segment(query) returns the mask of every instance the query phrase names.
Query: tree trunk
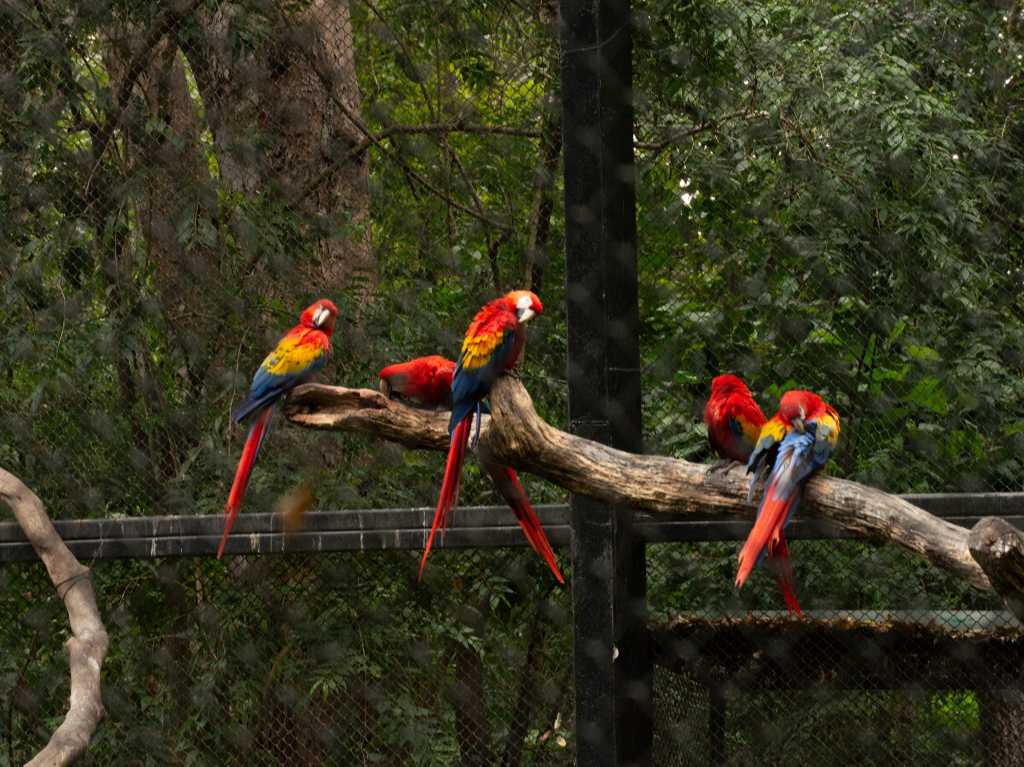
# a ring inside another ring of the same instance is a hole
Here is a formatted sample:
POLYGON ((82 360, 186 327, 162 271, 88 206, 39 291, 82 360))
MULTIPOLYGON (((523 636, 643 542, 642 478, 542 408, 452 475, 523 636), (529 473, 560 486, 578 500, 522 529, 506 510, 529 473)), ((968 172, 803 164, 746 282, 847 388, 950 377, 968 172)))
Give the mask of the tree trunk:
POLYGON ((982 690, 979 694, 981 706, 981 735, 984 758, 983 764, 989 767, 1024 767, 1024 694, 1019 690, 1003 689, 1005 690, 982 690))
MULTIPOLYGON (((209 316, 216 313, 209 292, 195 290, 195 285, 212 282, 219 271, 219 250, 215 242, 216 197, 201 140, 202 126, 188 88, 184 66, 172 32, 158 40, 134 84, 124 81, 131 73, 132 42, 144 36, 132 24, 108 37, 106 63, 114 93, 126 93, 125 141, 129 179, 144 190, 134 210, 145 245, 146 263, 155 273, 155 287, 168 340, 179 353, 189 387, 191 398, 198 398, 218 350, 211 347, 209 316)), ((167 429, 170 416, 163 388, 148 353, 140 351, 131 356, 134 362, 122 374, 124 389, 141 394, 136 404, 145 425, 139 428, 146 432, 144 452, 149 456, 152 472, 151 497, 158 496, 167 477, 175 475, 186 452, 194 445, 193 441, 167 429)))
MULTIPOLYGON (((553 44, 551 54, 548 58, 546 84, 542 107, 541 134, 539 145, 539 162, 534 182, 526 257, 525 282, 535 294, 541 292, 545 268, 550 257, 549 242, 552 214, 555 202, 555 180, 561 155, 562 137, 561 106, 559 88, 559 50, 557 44, 553 44)), ((550 0, 541 0, 539 6, 539 18, 552 32, 553 43, 557 39, 558 21, 558 5, 550 0)))
POLYGON ((231 6, 221 5, 215 14, 203 17, 197 41, 185 52, 193 67, 214 135, 222 181, 245 195, 274 194, 283 205, 303 214, 302 233, 315 235, 316 253, 295 263, 295 278, 307 289, 328 294, 345 287, 358 287, 364 294, 374 286, 375 267, 370 244, 368 153, 349 153, 365 136, 361 119, 361 96, 356 76, 353 35, 347 0, 315 0, 296 13, 277 6, 267 11, 272 36, 264 49, 253 55, 236 55, 230 43, 236 21, 231 6))

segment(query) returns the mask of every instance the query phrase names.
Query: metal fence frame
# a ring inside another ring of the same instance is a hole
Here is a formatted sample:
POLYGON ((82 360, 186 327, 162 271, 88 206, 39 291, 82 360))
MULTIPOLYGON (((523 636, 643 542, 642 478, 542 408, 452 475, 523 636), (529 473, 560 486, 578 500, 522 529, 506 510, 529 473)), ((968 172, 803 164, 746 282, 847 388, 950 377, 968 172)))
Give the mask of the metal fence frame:
MULTIPOLYGON (((624 633, 652 676, 655 665, 674 671, 680 662, 664 632, 653 631, 641 609, 622 610, 623 602, 610 597, 622 594, 622 575, 601 590, 594 587, 595 578, 579 579, 580 568, 593 567, 582 534, 596 539, 604 529, 609 538, 621 535, 621 527, 595 524, 602 510, 588 511, 588 524, 581 532, 572 528, 579 509, 561 503, 536 507, 553 545, 573 547, 573 624, 575 699, 590 704, 576 707, 577 763, 581 765, 649 765, 653 763, 654 725, 653 684, 632 685, 610 651, 606 662, 592 650, 610 639, 621 658, 624 644, 614 641, 624 633), (612 755, 596 747, 600 741, 608 745, 609 732, 593 729, 612 717, 622 751, 612 755), (602 735, 591 740, 589 762, 582 759, 587 728, 602 735)), ((306 527, 299 533, 285 533, 279 515, 266 513, 242 514, 226 551, 233 555, 266 555, 313 552, 347 552, 421 549, 429 533, 433 508, 405 508, 323 511, 306 515, 306 527)), ((224 521, 221 515, 55 520, 56 529, 76 556, 85 561, 213 556, 224 521)), ((731 517, 697 514, 675 515, 634 514, 628 525, 634 560, 643 562, 648 544, 744 540, 750 523, 731 517)), ((900 497, 925 510, 968 529, 984 516, 999 516, 1024 530, 1024 493, 904 495, 900 497)), ((503 506, 464 507, 435 547, 451 549, 521 547, 526 545, 520 530, 503 506)), ((726 700, 720 689, 712 688, 707 723, 711 764, 725 763, 726 700)), ((16 522, 0 522, 0 565, 36 560, 35 552, 16 522)), ((836 540, 861 538, 823 519, 795 519, 786 535, 792 540, 836 540)), ((779 626, 750 629, 772 637, 779 626)), ((951 647, 980 640, 947 638, 951 647)), ((969 653, 949 652, 950 658, 971 657, 969 653)), ((775 615, 754 613, 753 618, 775 615)))
MULTIPOLYGON (((322 511, 306 514, 304 530, 287 534, 277 513, 241 514, 224 551, 231 555, 252 555, 352 551, 421 550, 429 534, 434 511, 433 507, 322 511)), ((222 515, 197 515, 54 520, 55 528, 72 551, 80 560, 149 559, 168 557, 209 557, 215 552, 223 527, 222 515)), ((750 522, 728 516, 701 514, 637 514, 633 518, 630 532, 641 546, 659 543, 686 543, 745 540, 750 522)), ((969 529, 984 516, 999 516, 1024 531, 1024 493, 912 494, 897 496, 952 523, 969 529)), ((461 507, 444 535, 436 540, 433 547, 444 549, 526 547, 521 530, 504 505, 461 507)), ((572 507, 564 504, 537 505, 536 511, 554 547, 574 544, 572 507)), ((824 519, 795 519, 786 530, 788 540, 837 540, 863 538, 824 519)), ((34 561, 38 558, 17 522, 0 522, 0 564, 34 561)))

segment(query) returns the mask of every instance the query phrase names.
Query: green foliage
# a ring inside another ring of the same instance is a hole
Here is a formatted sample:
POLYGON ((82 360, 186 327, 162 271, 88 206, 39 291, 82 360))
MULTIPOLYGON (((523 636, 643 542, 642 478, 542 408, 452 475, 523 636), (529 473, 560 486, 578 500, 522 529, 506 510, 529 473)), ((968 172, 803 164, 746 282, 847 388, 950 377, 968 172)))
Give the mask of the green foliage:
MULTIPOLYGON (((316 275, 324 244, 359 240, 359 212, 319 199, 314 178, 291 178, 285 158, 302 103, 272 90, 302 48, 304 3, 212 2, 173 26, 172 56, 143 58, 150 75, 177 62, 194 119, 182 121, 163 90, 118 92, 122 71, 168 11, 166 2, 44 2, 0 5, 0 464, 21 476, 59 517, 219 513, 243 434, 227 418, 263 354, 309 300, 326 293, 344 314, 323 380, 369 387, 384 364, 427 353, 454 355, 474 309, 499 291, 526 285, 543 151, 559 89, 556 31, 542 3, 357 1, 349 8, 363 123, 375 139, 329 137, 318 149, 324 172, 366 152, 374 279, 316 275), (211 51, 237 68, 233 91, 211 95, 211 51), (244 135, 223 136, 232 112, 259 105, 244 135), (282 121, 262 119, 285 100, 282 121)), ((1024 195, 1021 19, 999 3, 636 1, 634 51, 645 449, 702 461, 708 454, 700 414, 710 377, 727 369, 744 375, 768 411, 787 387, 814 387, 843 414, 842 444, 830 471, 894 491, 1020 490, 1024 467, 1024 195)), ((548 610, 540 702, 554 706, 569 653, 566 592, 542 593, 543 571, 525 549, 533 592, 508 573, 507 553, 472 555, 469 570, 438 556, 436 582, 414 589, 411 557, 355 557, 253 565, 238 603, 227 568, 215 562, 121 563, 100 569, 99 592, 116 639, 108 666, 108 722, 97 737, 96 763, 138 754, 138 763, 204 763, 197 742, 225 761, 266 746, 265 722, 299 722, 282 741, 297 754, 321 724, 337 763, 454 764, 459 760, 453 709, 436 684, 449 688, 459 647, 484 661, 494 749, 510 727, 508 670, 522 667, 531 610, 548 610), (372 744, 323 724, 324 711, 357 708, 372 744)), ((299 480, 313 485, 318 508, 430 505, 435 500, 442 458, 346 435, 313 434, 277 423, 250 484, 246 508, 264 510, 299 480)), ((1 642, 0 695, 14 724, 0 756, 16 764, 51 730, 66 694, 61 611, 36 569, 0 571, 0 601, 11 620, 1 642)), ((997 605, 900 551, 863 543, 796 542, 792 548, 801 598, 808 609, 988 609, 997 605)), ((777 609, 775 587, 759 574, 740 597, 732 590, 734 544, 651 547, 651 610, 777 609)), ((563 215, 559 172, 554 173, 548 244, 537 254, 545 312, 532 326, 523 376, 542 416, 561 426, 566 419, 563 215)), ((795 701, 787 713, 838 733, 858 711, 874 722, 908 715, 929 759, 951 752, 926 736, 955 722, 976 732, 979 706, 971 694, 954 692, 908 703, 896 696, 841 702, 795 701)), ((524 764, 564 764, 571 760, 572 724, 533 719, 524 764)), ((752 758, 764 744, 797 747, 817 764, 825 757, 789 731, 756 737, 757 701, 735 719, 751 725, 729 743, 752 758)), ((496 502, 488 481, 472 462, 465 471, 462 502, 496 502)), ((564 499, 562 490, 524 477, 534 503, 564 499)), ((862 742, 847 738, 829 758, 856 762, 862 742)))
POLYGON ((641 154, 640 229, 647 340, 653 381, 645 390, 653 447, 692 455, 696 444, 686 426, 700 408, 708 378, 725 369, 741 373, 772 407, 772 384, 785 381, 822 392, 844 416, 842 446, 835 470, 846 476, 897 491, 1020 490, 1024 467, 1021 444, 1006 428, 1024 409, 1024 321, 1020 189, 1024 176, 1020 122, 1021 35, 996 5, 952 3, 814 4, 705 2, 683 3, 645 2, 636 69, 642 98, 637 131, 643 141, 688 129, 694 134, 641 154))

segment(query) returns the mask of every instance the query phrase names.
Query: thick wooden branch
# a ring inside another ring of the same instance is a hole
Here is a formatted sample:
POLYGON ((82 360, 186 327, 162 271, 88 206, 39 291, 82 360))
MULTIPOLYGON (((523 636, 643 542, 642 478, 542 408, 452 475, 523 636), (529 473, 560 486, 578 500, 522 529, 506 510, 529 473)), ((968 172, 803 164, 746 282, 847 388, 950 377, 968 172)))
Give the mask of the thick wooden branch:
POLYGON ((1005 605, 1020 620, 1024 623, 1024 534, 1004 520, 996 517, 984 517, 971 529, 968 540, 970 552, 986 574, 995 591, 1002 597, 1005 605))
MULTIPOLYGON (((749 478, 741 466, 726 472, 710 472, 706 465, 665 457, 627 453, 559 430, 542 421, 524 387, 514 378, 504 377, 495 384, 490 400, 492 416, 483 418, 480 446, 508 465, 540 476, 573 492, 587 495, 604 502, 656 513, 673 512, 733 513, 751 516, 755 508, 745 501, 749 478)), ((808 483, 800 511, 823 518, 870 538, 894 542, 961 577, 977 588, 992 589, 988 577, 969 550, 968 532, 888 493, 853 482, 818 476, 808 483)), ((285 409, 287 417, 298 425, 320 429, 354 431, 400 443, 408 447, 446 451, 448 413, 417 410, 389 400, 378 392, 312 384, 297 388, 285 409)))
POLYGON ((69 709, 63 722, 54 732, 46 746, 28 763, 29 767, 46 767, 71 764, 83 754, 105 712, 102 704, 100 680, 102 666, 108 647, 108 637, 98 610, 90 576, 90 570, 79 563, 55 530, 39 498, 12 474, 0 469, 0 498, 11 510, 48 571, 49 577, 63 600, 68 613, 72 634, 65 644, 69 659, 71 682, 69 709))

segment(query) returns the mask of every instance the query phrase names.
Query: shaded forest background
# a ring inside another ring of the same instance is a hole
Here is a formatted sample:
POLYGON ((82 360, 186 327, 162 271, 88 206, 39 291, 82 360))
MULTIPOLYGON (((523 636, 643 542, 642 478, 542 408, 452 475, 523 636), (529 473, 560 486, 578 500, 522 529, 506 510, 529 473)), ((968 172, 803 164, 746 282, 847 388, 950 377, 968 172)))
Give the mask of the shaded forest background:
MULTIPOLYGON (((546 314, 531 326, 523 377, 543 416, 561 426, 565 419, 565 340, 560 98, 557 5, 553 0, 231 2, 7 0, 0 10, 0 461, 41 495, 54 517, 219 513, 244 435, 228 418, 262 356, 312 299, 331 296, 343 314, 323 381, 371 387, 382 365, 423 353, 454 355, 475 307, 504 290, 529 286, 543 298, 546 314)), ((843 444, 829 471, 896 492, 1024 490, 1024 43, 1021 7, 1012 2, 767 2, 646 0, 634 6, 636 142, 645 450, 697 460, 709 458, 699 416, 711 377, 724 370, 742 373, 767 412, 787 387, 813 387, 843 415, 843 444)), ((442 459, 348 436, 311 434, 278 423, 253 476, 246 509, 268 511, 281 493, 302 480, 313 486, 318 509, 432 505, 442 459)), ((801 581, 813 607, 988 606, 986 601, 883 546, 806 544, 801 581)), ((168 585, 185 578, 193 608, 220 574, 206 564, 128 564, 107 570, 108 595, 137 644, 112 649, 112 669, 146 676, 131 664, 162 643, 168 585)), ((651 565, 655 608, 776 604, 767 582, 738 600, 730 589, 731 546, 659 547, 651 565)), ((564 621, 565 598, 502 571, 507 556, 477 552, 470 567, 496 570, 476 586, 494 648, 526 648, 534 614, 564 621)), ((409 705, 403 716, 426 727, 379 737, 394 763, 444 763, 460 751, 444 701, 417 708, 421 689, 411 684, 382 697, 409 705)), ((399 586, 376 585, 336 610, 350 617, 401 600, 460 600, 460 596, 411 594, 403 561, 392 564, 399 586)), ((384 673, 327 664, 313 678, 294 672, 300 697, 341 695, 347 676, 384 673)), ((429 623, 432 638, 486 655, 478 625, 459 616, 429 623)), ((145 706, 125 683, 123 715, 150 704, 170 717, 182 691, 164 687, 145 706)), ((28 646, 12 656, 0 689, 31 690, 28 646)), ((472 461, 461 492, 464 503, 498 501, 472 461)), ((10 609, 26 614, 29 571, 4 574, 10 609)), ((331 583, 368 565, 332 562, 302 569, 331 583)), ((51 689, 20 707, 27 723, 60 695, 56 664, 51 689)), ((375 635, 384 649, 421 624, 408 617, 375 635)), ((540 657, 554 680, 567 637, 559 634, 540 657)), ((194 716, 173 722, 180 739, 164 755, 187 746, 200 724, 194 716)), ((528 482, 534 502, 562 500, 558 488, 528 482)), ((256 726, 229 742, 260 749, 256 726)), ((424 671, 448 674, 453 655, 424 671)), ((266 689, 250 679, 248 693, 258 702, 266 689)), ((500 728, 479 743, 502 740, 500 728)))

